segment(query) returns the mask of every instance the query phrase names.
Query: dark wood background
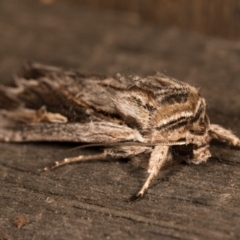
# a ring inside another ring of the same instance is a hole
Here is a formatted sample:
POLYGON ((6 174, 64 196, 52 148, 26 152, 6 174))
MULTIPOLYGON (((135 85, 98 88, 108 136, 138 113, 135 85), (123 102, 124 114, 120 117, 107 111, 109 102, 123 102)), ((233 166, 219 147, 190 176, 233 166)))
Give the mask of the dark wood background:
POLYGON ((155 23, 156 25, 168 27, 170 26, 174 26, 181 29, 195 32, 207 35, 216 36, 229 39, 240 39, 240 0, 165 0, 89 0, 38 0, 43 3, 48 4, 59 2, 61 1, 67 3, 71 2, 83 6, 87 6, 96 9, 109 9, 132 12, 134 13, 144 20, 155 23))
MULTIPOLYGON (((145 178, 145 171, 136 169, 124 161, 99 162, 70 165, 49 173, 37 172, 44 166, 62 157, 77 154, 77 151, 65 151, 75 146, 68 144, 8 144, 0 143, 0 239, 181 239, 240 239, 240 191, 240 151, 219 144, 212 147, 213 157, 206 164, 197 165, 177 164, 167 169, 160 174, 144 199, 130 204, 126 200, 138 190, 145 178), (29 222, 21 228, 17 228, 13 221, 18 217, 29 222)), ((131 71, 142 76, 154 74, 156 69, 200 88, 202 95, 206 97, 208 104, 208 111, 212 121, 232 130, 240 137, 240 81, 240 42, 209 38, 180 31, 175 28, 164 28, 142 21, 135 14, 88 9, 76 4, 56 3, 48 5, 32 0, 9 0, 0 2, 0 83, 10 83, 12 74, 18 70, 24 61, 32 60, 64 67, 77 68, 84 71, 113 74, 131 71)))

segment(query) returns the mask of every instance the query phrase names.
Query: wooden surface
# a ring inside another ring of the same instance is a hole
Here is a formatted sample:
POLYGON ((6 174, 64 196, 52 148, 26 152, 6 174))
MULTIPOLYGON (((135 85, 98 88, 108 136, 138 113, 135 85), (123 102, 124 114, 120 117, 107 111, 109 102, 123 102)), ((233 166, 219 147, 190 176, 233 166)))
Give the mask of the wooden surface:
MULTIPOLYGON (((212 147, 213 157, 205 164, 197 165, 177 164, 161 173, 145 198, 134 203, 128 203, 127 199, 138 190, 145 178, 145 171, 135 168, 125 161, 100 162, 69 165, 49 173, 37 172, 44 166, 62 157, 77 154, 77 151, 65 151, 75 146, 70 144, 6 144, 0 143, 0 239, 212 239, 240 239, 240 151, 219 144, 212 147)), ((212 121, 232 130, 240 137, 240 82, 240 43, 200 37, 179 32, 174 29, 161 29, 141 22, 134 16, 118 13, 112 14, 90 11, 76 6, 56 4, 45 6, 30 0, 9 0, 0 2, 0 81, 5 84, 25 60, 35 60, 64 67, 78 68, 85 71, 112 74, 131 71, 142 76, 160 71, 201 88, 202 95, 206 97, 209 105, 208 111, 212 121)))
POLYGON ((228 39, 240 39, 240 0, 211 1, 207 0, 178 0, 176 1, 164 0, 90 0, 39 0, 46 4, 62 1, 69 3, 69 1, 96 9, 111 9, 134 12, 139 15, 144 19, 153 22, 158 25, 167 27, 171 26, 175 26, 181 29, 200 33, 209 36, 213 36, 228 39))

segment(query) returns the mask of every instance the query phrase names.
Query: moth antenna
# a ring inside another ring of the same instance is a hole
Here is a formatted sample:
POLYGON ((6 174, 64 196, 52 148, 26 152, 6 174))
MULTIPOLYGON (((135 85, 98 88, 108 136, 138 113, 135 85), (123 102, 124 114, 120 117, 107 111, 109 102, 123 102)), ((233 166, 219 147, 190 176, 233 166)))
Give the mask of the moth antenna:
POLYGON ((68 150, 65 151, 70 151, 78 149, 81 149, 93 147, 101 147, 116 146, 143 146, 147 147, 164 146, 170 146, 185 145, 187 144, 186 141, 180 141, 176 142, 165 142, 148 144, 148 143, 129 142, 115 143, 97 143, 87 144, 80 146, 75 147, 68 150))

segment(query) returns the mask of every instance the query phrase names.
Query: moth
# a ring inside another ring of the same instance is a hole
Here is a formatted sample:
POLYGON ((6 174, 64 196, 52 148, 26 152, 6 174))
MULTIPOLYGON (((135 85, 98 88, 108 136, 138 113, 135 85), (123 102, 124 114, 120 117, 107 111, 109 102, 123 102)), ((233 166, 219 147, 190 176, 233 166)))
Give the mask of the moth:
POLYGON ((22 73, 14 77, 15 86, 0 86, 0 142, 28 142, 45 141, 78 142, 105 147, 101 153, 90 155, 83 155, 58 161, 43 169, 47 171, 69 163, 107 159, 129 158, 136 162, 147 161, 147 178, 139 191, 133 196, 132 200, 142 197, 148 189, 152 180, 156 177, 163 166, 179 155, 184 155, 185 161, 191 163, 198 164, 207 160, 211 155, 209 148, 210 140, 215 139, 235 147, 240 147, 240 139, 230 131, 218 125, 210 123, 206 110, 206 103, 204 99, 196 88, 185 83, 158 73, 154 76, 143 78, 133 74, 126 76, 119 74, 114 77, 95 74, 84 74, 78 71, 66 70, 56 67, 44 65, 37 63, 26 64, 22 73))

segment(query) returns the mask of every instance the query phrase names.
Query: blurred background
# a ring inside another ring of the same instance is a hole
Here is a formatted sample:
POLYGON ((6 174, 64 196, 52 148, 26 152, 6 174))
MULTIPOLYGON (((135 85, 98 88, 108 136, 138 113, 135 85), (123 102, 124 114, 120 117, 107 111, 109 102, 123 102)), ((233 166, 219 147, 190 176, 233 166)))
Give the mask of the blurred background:
POLYGON ((135 13, 144 20, 151 22, 163 27, 174 26, 180 28, 179 29, 191 31, 207 35, 230 39, 240 39, 240 0, 129 0, 55 0, 39 0, 45 4, 50 4, 58 2, 72 3, 97 9, 104 9, 126 11, 135 13))

